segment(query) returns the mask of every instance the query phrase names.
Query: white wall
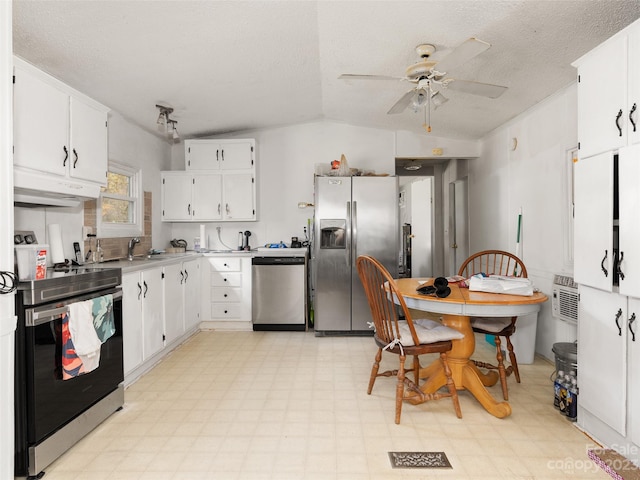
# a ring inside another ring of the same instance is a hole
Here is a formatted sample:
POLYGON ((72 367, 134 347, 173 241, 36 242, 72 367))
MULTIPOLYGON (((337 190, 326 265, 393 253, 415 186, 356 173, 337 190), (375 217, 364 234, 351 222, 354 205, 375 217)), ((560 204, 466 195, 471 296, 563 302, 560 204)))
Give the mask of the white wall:
MULTIPOLYGON (((13 228, 13 154, 12 150, 13 140, 12 101, 12 2, 0 2, 0 218, 2 218, 2 227, 0 231, 0 270, 13 272, 13 242, 12 238, 13 228)), ((14 312, 14 294, 0 294, 0 433, 0 478, 5 479, 13 478, 14 470, 14 335, 16 324, 14 312)))
MULTIPOLYGON (((170 240, 170 227, 160 222, 160 171, 170 168, 171 146, 159 138, 133 125, 115 112, 110 112, 108 134, 109 159, 143 169, 143 190, 152 192, 153 218, 152 227, 153 247, 164 245, 170 240)), ((62 238, 65 258, 69 259, 74 258, 73 242, 79 242, 82 246, 83 207, 41 207, 35 208, 15 207, 15 230, 33 230, 40 244, 47 242, 46 233, 46 225, 52 223, 62 224, 62 238)))
MULTIPOLYGON (((519 208, 523 208, 522 239, 522 258, 535 285, 549 297, 554 273, 572 274, 572 259, 567 251, 566 243, 571 237, 571 226, 567 221, 567 211, 570 207, 566 199, 570 181, 567 171, 568 154, 577 144, 577 88, 573 84, 506 124, 502 126, 483 139, 481 157, 469 162, 469 189, 471 252, 494 248, 515 252, 516 246, 517 217, 519 208), (517 139, 517 147, 513 150, 513 138, 517 139)), ((542 306, 538 319, 536 351, 550 359, 554 358, 551 348, 555 342, 576 340, 576 327, 551 317, 551 301, 542 306)))

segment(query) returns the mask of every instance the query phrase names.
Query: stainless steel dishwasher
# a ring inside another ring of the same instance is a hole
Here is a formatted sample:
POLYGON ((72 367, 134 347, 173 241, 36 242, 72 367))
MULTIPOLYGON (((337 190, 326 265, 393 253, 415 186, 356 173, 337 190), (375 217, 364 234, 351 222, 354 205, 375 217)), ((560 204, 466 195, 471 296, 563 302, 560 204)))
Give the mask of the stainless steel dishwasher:
POLYGON ((254 331, 263 331, 267 330, 276 331, 286 330, 291 331, 305 331, 307 324, 307 289, 306 256, 266 256, 252 258, 252 318, 254 331))

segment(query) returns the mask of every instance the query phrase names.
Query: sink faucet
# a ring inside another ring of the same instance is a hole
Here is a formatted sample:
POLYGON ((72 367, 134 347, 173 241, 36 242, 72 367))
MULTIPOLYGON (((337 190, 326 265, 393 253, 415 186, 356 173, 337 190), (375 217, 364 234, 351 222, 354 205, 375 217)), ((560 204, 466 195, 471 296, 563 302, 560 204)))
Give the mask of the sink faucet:
POLYGON ((131 261, 133 260, 133 251, 136 244, 140 243, 140 239, 138 237, 134 237, 129 240, 128 245, 128 260, 131 261))

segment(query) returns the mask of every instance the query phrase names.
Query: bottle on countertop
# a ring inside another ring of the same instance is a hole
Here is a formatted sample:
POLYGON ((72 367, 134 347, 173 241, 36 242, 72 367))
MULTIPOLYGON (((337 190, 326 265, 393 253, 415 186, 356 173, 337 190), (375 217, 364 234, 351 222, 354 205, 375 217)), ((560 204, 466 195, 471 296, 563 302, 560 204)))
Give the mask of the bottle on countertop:
POLYGON ((101 242, 98 238, 96 248, 96 255, 95 262, 100 263, 104 262, 104 254, 101 246, 101 242))

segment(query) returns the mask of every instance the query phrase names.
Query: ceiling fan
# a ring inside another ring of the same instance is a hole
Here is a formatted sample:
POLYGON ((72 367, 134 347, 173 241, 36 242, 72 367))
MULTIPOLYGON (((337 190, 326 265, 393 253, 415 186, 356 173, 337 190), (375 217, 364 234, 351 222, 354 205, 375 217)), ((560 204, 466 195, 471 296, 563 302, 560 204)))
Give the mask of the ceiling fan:
MULTIPOLYGON (((447 77, 448 72, 455 67, 464 63, 490 48, 491 44, 475 38, 469 38, 438 63, 429 59, 436 49, 434 45, 428 44, 420 44, 415 48, 420 60, 407 68, 404 77, 399 77, 380 75, 343 74, 338 77, 342 79, 387 80, 406 81, 416 84, 413 88, 405 93, 391 108, 387 114, 401 114, 410 104, 416 113, 420 107, 425 107, 425 117, 430 111, 431 103, 436 108, 449 100, 440 92, 447 89, 496 99, 506 91, 507 87, 503 86, 447 77)), ((425 119, 425 128, 429 133, 432 129, 425 119)))

